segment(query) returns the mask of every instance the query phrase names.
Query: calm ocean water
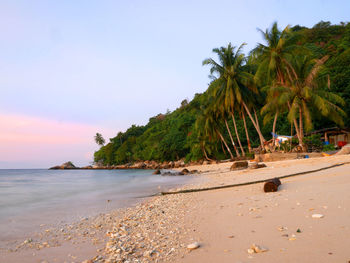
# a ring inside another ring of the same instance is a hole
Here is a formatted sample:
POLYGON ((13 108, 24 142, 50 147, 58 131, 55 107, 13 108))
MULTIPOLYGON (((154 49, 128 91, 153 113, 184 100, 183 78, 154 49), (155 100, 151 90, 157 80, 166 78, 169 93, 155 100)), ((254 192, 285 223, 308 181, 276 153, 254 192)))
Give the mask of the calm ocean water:
POLYGON ((54 224, 67 222, 109 211, 114 209, 131 205, 138 202, 141 197, 183 184, 190 179, 186 177, 152 175, 152 170, 50 170, 38 169, 0 170, 0 241, 7 240, 36 228, 41 224, 54 224))

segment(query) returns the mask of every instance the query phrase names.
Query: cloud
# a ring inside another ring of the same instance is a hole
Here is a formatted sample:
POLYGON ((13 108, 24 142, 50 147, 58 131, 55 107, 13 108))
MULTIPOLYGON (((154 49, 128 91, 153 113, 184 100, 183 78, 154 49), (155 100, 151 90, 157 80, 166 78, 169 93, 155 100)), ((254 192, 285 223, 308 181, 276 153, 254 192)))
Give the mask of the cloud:
POLYGON ((92 160, 93 152, 98 149, 93 139, 94 135, 98 132, 102 133, 106 139, 114 136, 116 132, 112 130, 91 125, 81 123, 63 122, 30 116, 14 114, 0 114, 0 121, 1 125, 0 134, 0 168, 27 168, 29 163, 31 167, 46 167, 64 162, 69 160, 79 165, 85 165, 92 160))

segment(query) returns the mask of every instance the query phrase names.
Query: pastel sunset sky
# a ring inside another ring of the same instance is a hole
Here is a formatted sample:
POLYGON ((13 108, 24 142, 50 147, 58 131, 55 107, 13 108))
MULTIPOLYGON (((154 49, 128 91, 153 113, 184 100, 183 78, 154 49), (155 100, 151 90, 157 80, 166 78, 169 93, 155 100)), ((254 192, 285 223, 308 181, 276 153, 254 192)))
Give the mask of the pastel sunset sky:
POLYGON ((134 1, 34 1, 0 0, 0 168, 47 168, 70 160, 77 165, 86 165, 93 160, 93 152, 98 149, 92 137, 99 131, 107 140, 134 124, 145 125, 149 118, 167 110, 175 110, 185 98, 192 99, 194 94, 207 90, 209 69, 201 66, 203 59, 212 56, 211 50, 231 42, 235 46, 247 41, 245 52, 251 50, 261 38, 256 28, 266 29, 276 20, 282 28, 288 25, 301 25, 310 27, 322 20, 336 23, 349 21, 350 1, 342 0, 327 1, 323 0, 297 1, 268 0, 260 1, 134 1))

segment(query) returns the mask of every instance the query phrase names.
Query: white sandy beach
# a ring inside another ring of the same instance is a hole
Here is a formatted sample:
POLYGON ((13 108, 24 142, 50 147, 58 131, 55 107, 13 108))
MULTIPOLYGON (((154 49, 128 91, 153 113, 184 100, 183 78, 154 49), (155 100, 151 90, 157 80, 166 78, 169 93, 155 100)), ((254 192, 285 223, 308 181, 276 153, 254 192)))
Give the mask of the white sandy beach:
MULTIPOLYGON (((282 179, 278 193, 263 193, 263 184, 258 184, 210 191, 153 197, 134 207, 93 218, 74 224, 72 229, 64 229, 62 233, 53 229, 51 235, 44 232, 39 244, 35 242, 23 245, 13 252, 1 251, 0 262, 83 262, 148 262, 333 262, 349 262, 350 232, 350 194, 348 190, 350 185, 350 163, 341 166, 318 172, 282 179), (247 251, 253 243, 268 249, 266 252, 250 254, 247 251), (57 246, 47 247, 41 245, 53 239, 58 240, 57 246), (199 242, 200 248, 190 251, 186 246, 194 242, 199 242), (323 218, 312 218, 312 214, 323 214, 323 218)), ((266 163, 267 167, 255 170, 229 171, 230 163, 196 166, 188 168, 203 171, 201 175, 196 175, 197 182, 183 188, 195 188, 239 183, 276 177, 298 172, 317 169, 339 163, 350 162, 350 155, 272 162, 266 163)))

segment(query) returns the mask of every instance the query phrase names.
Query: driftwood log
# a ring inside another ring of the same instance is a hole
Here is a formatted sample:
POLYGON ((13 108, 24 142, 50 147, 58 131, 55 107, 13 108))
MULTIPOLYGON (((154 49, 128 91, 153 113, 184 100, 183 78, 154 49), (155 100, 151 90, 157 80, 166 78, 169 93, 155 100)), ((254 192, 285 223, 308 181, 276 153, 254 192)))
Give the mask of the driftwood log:
MULTIPOLYGON (((268 182, 271 179, 266 179, 268 180, 261 180, 242 183, 237 184, 225 185, 211 187, 194 189, 187 189, 175 191, 167 192, 162 192, 147 196, 148 197, 162 195, 167 195, 185 193, 199 192, 206 191, 221 189, 250 185, 255 184, 268 182)), ((278 177, 278 179, 281 179, 291 177, 313 173, 333 168, 348 164, 350 164, 350 162, 342 162, 344 163, 339 163, 329 166, 313 170, 310 170, 282 176, 278 177)))
POLYGON ((269 180, 264 184, 264 192, 274 192, 278 191, 278 188, 280 184, 281 186, 281 182, 278 178, 274 178, 269 180))

